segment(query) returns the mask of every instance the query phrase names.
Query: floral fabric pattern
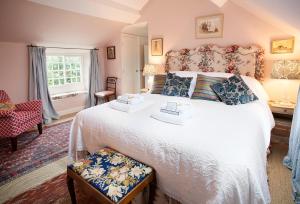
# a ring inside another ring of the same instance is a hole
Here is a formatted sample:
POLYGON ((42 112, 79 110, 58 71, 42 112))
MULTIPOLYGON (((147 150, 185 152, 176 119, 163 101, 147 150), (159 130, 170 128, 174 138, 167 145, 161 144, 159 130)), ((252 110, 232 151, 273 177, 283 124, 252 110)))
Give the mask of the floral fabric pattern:
POLYGON ((189 90, 192 79, 192 77, 180 77, 175 75, 177 74, 173 73, 168 73, 167 76, 166 80, 162 93, 162 95, 172 96, 189 97, 189 90))
POLYGON ((211 86, 217 95, 221 98, 222 102, 228 105, 232 105, 245 104, 253 101, 258 100, 257 96, 253 93, 243 80, 239 75, 234 75, 226 80, 222 83, 218 83, 214 84, 211 86))
POLYGON ((146 165, 128 157, 109 148, 105 148, 91 155, 86 159, 78 161, 68 166, 69 168, 82 177, 103 194, 116 203, 120 201, 123 198, 131 191, 141 182, 152 172, 152 168, 147 166, 146 165))
POLYGON ((263 60, 264 50, 257 46, 242 47, 237 45, 227 46, 229 47, 221 47, 214 45, 204 45, 193 49, 183 49, 179 51, 174 51, 172 50, 166 53, 166 62, 165 67, 166 71, 179 71, 191 71, 214 72, 220 72, 231 73, 249 76, 254 77, 259 80, 263 79, 264 71, 264 66, 263 60))

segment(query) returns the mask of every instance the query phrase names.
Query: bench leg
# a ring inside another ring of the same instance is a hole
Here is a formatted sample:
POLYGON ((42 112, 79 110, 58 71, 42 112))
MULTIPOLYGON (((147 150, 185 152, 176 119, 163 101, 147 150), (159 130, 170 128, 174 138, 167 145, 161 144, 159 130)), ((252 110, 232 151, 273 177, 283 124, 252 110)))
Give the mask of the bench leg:
POLYGON ((72 204, 76 204, 76 196, 74 187, 74 183, 73 179, 69 176, 67 174, 67 184, 69 192, 71 199, 72 204))
POLYGON ((17 137, 12 137, 10 138, 11 140, 12 151, 16 151, 17 149, 17 137))
POLYGON ((154 202, 155 196, 156 182, 154 181, 150 183, 149 201, 148 204, 153 204, 154 202))

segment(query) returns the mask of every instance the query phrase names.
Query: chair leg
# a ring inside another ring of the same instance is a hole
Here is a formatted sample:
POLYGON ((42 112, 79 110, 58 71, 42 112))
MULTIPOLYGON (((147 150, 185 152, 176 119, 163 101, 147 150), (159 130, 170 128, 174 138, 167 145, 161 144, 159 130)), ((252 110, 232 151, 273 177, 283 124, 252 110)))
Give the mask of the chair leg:
POLYGON ((42 134, 43 130, 42 127, 42 123, 40 123, 37 125, 38 127, 39 134, 42 134))
POLYGON ((17 137, 11 137, 11 141, 12 151, 16 151, 17 149, 17 137))
POLYGON ((98 105, 98 97, 95 97, 95 106, 98 105))
POLYGON ((67 184, 69 192, 71 199, 72 204, 76 204, 76 196, 74 187, 74 183, 73 179, 69 176, 67 174, 67 184))

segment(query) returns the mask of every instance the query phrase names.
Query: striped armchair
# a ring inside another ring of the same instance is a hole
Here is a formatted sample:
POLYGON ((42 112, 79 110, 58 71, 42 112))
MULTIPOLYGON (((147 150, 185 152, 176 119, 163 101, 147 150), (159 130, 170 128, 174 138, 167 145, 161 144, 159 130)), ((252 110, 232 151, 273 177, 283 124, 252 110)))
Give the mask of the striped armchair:
MULTIPOLYGON (((36 125, 38 125, 39 134, 42 134, 42 103, 39 99, 34 101, 29 101, 24 103, 16 104, 14 108, 6 110, 0 110, 0 137, 11 137, 12 150, 15 151, 17 150, 17 136, 36 125)), ((4 90, 0 90, 0 103, 10 103, 11 101, 7 94, 4 90)))

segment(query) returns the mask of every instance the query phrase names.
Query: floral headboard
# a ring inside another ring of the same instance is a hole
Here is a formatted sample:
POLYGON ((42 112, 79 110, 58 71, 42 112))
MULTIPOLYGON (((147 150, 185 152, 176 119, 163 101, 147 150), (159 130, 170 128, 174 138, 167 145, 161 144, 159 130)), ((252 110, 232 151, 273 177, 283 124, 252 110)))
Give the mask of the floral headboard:
POLYGON ((264 71, 264 65, 263 60, 264 50, 257 46, 242 47, 237 45, 234 45, 226 47, 220 47, 216 45, 204 45, 198 47, 194 49, 183 49, 176 51, 172 50, 166 53, 166 58, 165 71, 191 71, 214 72, 220 72, 233 73, 245 75, 249 76, 254 77, 259 80, 263 79, 264 71))

